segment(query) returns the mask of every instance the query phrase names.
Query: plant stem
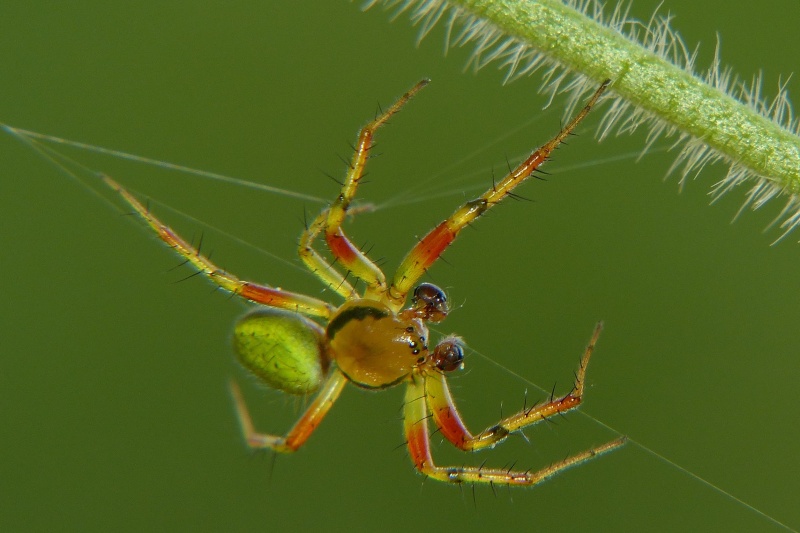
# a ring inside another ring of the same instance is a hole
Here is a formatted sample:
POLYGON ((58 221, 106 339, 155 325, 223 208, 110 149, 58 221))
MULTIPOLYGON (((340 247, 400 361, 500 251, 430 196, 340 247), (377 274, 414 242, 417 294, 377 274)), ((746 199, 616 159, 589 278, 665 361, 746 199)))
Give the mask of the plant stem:
POLYGON ((725 159, 767 180, 775 187, 792 194, 800 193, 800 137, 704 80, 697 77, 613 29, 602 24, 557 0, 448 0, 451 5, 489 22, 506 35, 514 38, 570 69, 599 82, 607 77, 613 80, 612 90, 620 97, 647 111, 665 123, 668 128, 676 128, 693 136, 714 149, 725 159))

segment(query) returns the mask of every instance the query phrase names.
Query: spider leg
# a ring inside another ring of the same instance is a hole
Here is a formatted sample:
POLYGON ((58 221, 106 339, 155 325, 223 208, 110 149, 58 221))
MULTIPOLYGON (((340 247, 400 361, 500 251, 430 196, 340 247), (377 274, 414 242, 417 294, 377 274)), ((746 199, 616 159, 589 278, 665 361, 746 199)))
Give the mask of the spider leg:
POLYGON ((306 315, 328 318, 333 314, 334 307, 314 298, 242 280, 218 267, 170 228, 153 215, 129 192, 108 176, 102 176, 105 183, 119 193, 122 197, 162 240, 213 283, 219 287, 245 299, 264 305, 299 312, 306 315))
POLYGON ((302 446, 321 422, 340 394, 348 379, 341 372, 334 368, 322 386, 318 394, 300 418, 285 436, 281 436, 259 433, 255 430, 245 402, 236 381, 230 380, 230 388, 235 404, 244 439, 251 448, 258 449, 271 449, 277 452, 290 453, 295 451, 302 446))
POLYGON ((467 202, 431 231, 415 245, 402 262, 395 275, 386 297, 390 305, 397 310, 403 306, 408 293, 419 279, 453 241, 462 229, 473 222, 490 208, 497 204, 547 160, 551 154, 586 116, 610 83, 607 79, 597 90, 582 110, 554 137, 535 151, 523 162, 477 199, 467 202))
MULTIPOLYGON (((313 243, 327 224, 330 209, 324 209, 303 232, 299 241, 298 252, 301 259, 309 270, 320 279, 331 289, 345 299, 353 299, 360 297, 353 287, 339 271, 319 253, 312 247, 313 243)), ((371 206, 361 206, 357 208, 351 208, 346 212, 351 216, 360 212, 370 210, 371 206)))
POLYGON ((341 227, 364 172, 365 167, 376 130, 382 126, 396 113, 418 92, 430 81, 425 78, 399 98, 394 104, 361 129, 357 141, 344 184, 338 196, 329 209, 325 226, 325 237, 332 255, 350 272, 368 284, 367 293, 377 297, 386 291, 386 281, 385 276, 378 266, 356 247, 351 242, 344 233, 341 227))
POLYGON ((299 241, 298 252, 301 259, 309 270, 320 279, 332 290, 347 300, 359 297, 352 286, 339 271, 312 247, 312 243, 327 224, 329 210, 325 208, 303 232, 299 241))
POLYGON ((533 486, 560 472, 620 446, 624 440, 617 440, 579 453, 534 472, 480 467, 452 466, 437 466, 433 461, 431 454, 427 422, 428 410, 425 399, 426 393, 426 379, 418 374, 412 376, 406 393, 404 413, 404 425, 408 448, 411 458, 419 472, 428 477, 450 483, 484 483, 496 485, 533 486))
MULTIPOLYGON (((602 328, 602 323, 598 323, 588 344, 581 358, 579 367, 572 390, 562 397, 552 397, 548 402, 527 408, 487 428, 477 435, 470 433, 460 416, 451 395, 444 375, 440 373, 432 373, 426 376, 426 395, 428 407, 436 424, 440 429, 442 434, 455 446, 463 450, 477 450, 494 446, 505 439, 511 433, 542 421, 553 416, 576 408, 582 403, 587 367, 602 328)), ((621 444, 623 440, 616 440, 601 447, 606 451, 621 444)))

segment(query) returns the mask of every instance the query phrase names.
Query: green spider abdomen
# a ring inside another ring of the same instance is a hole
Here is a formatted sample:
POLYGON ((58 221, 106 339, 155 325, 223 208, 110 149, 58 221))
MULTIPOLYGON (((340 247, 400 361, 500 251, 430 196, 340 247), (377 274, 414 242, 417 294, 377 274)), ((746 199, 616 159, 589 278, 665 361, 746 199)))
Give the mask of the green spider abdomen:
POLYGON ((318 389, 328 369, 329 361, 324 348, 324 332, 320 326, 298 314, 278 309, 264 308, 247 314, 238 321, 234 328, 233 345, 241 364, 266 384, 273 388, 292 394, 300 395, 313 393, 318 389))

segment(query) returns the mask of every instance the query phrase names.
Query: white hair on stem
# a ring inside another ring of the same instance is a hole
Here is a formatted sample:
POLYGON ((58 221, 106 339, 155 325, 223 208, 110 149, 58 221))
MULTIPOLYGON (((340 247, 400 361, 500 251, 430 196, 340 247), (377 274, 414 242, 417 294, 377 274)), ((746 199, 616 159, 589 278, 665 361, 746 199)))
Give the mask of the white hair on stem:
POLYGON ((644 151, 662 136, 675 136, 672 147, 680 150, 668 172, 679 174, 681 186, 688 177, 696 177, 708 163, 722 161, 729 165, 728 173, 710 189, 714 200, 743 183, 751 184, 742 208, 758 209, 771 199, 783 195, 787 202, 776 221, 784 231, 781 237, 800 224, 800 121, 793 114, 787 91, 788 78, 779 82, 776 96, 769 100, 762 95, 762 73, 756 74, 748 84, 721 63, 719 37, 711 64, 703 73, 696 68, 697 48, 691 51, 671 24, 672 15, 655 13, 645 22, 630 17, 630 3, 619 3, 608 13, 602 1, 591 0, 367 0, 364 10, 381 3, 397 17, 405 12, 420 29, 420 41, 442 20, 446 26, 446 48, 470 45, 474 47, 466 65, 476 71, 493 62, 506 71, 505 83, 541 70, 542 80, 540 90, 552 99, 561 92, 570 93, 564 112, 566 117, 602 79, 612 78, 612 101, 598 127, 597 137, 632 132, 644 125, 649 128, 644 151), (577 38, 557 41, 553 36, 571 31, 577 38), (681 100, 680 111, 675 104, 676 94, 681 100))

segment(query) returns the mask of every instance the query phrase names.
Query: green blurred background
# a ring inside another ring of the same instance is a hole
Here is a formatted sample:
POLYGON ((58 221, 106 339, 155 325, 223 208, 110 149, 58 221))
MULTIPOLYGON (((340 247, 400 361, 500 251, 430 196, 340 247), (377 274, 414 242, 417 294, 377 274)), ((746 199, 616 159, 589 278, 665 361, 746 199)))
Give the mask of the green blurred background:
MULTIPOLYGON (((292 457, 251 456, 241 441, 226 387, 230 376, 242 381, 259 428, 279 432, 290 426, 303 403, 257 387, 235 366, 229 346, 230 324, 246 309, 197 278, 175 284, 189 273, 151 235, 123 216, 114 195, 95 196, 9 135, 2 134, 0 192, 0 339, 0 527, 3 531, 182 530, 200 531, 414 529, 603 531, 677 530, 768 531, 779 527, 635 444, 566 473, 532 490, 457 489, 416 476, 402 445, 400 388, 377 394, 349 388, 305 448, 292 457)), ((658 150, 635 162, 646 131, 597 143, 591 133, 602 113, 595 114, 548 166, 550 181, 526 184, 519 193, 535 202, 508 202, 467 232, 430 276, 447 289, 456 309, 440 329, 464 335, 472 348, 511 369, 516 376, 473 353, 452 387, 465 416, 476 431, 521 406, 526 388, 531 401, 543 397, 529 382, 565 391, 596 319, 607 323, 591 368, 584 412, 793 528, 800 528, 797 394, 798 232, 771 248, 778 231, 761 232, 782 207, 778 202, 729 224, 744 198, 737 190, 709 208, 708 189, 726 170, 717 164, 679 191, 677 178, 663 179, 674 156, 658 150)), ((414 47, 418 30, 378 9, 361 14, 358 3, 338 2, 79 3, 7 2, 0 11, 0 118, 7 124, 330 199, 338 189, 320 170, 339 176, 357 127, 424 75, 434 81, 382 134, 361 199, 388 206, 359 217, 347 230, 391 271, 419 236, 464 200, 480 192, 497 172, 558 130, 563 98, 543 113, 538 74, 506 86, 493 64, 477 75, 463 69, 469 51, 453 49, 444 57, 441 30, 414 47)), ((247 189, 63 147, 58 150, 152 198, 154 208, 187 236, 204 234, 204 246, 220 264, 242 276, 318 296, 320 284, 296 266, 294 247, 305 210, 314 214, 321 204, 247 189), (189 213, 214 229, 169 212, 162 204, 189 213), (285 261, 242 245, 222 232, 230 233, 285 261)), ((718 31, 725 63, 747 78, 763 68, 771 96, 781 75, 796 69, 797 32, 800 4, 796 0, 766 1, 755 14, 723 0, 663 2, 691 47, 701 41, 700 68, 709 63, 718 31)), ((491 451, 468 457, 435 442, 438 462, 537 467, 618 435, 579 413, 491 451)), ((632 14, 646 20, 659 1, 636 0, 632 14)))

